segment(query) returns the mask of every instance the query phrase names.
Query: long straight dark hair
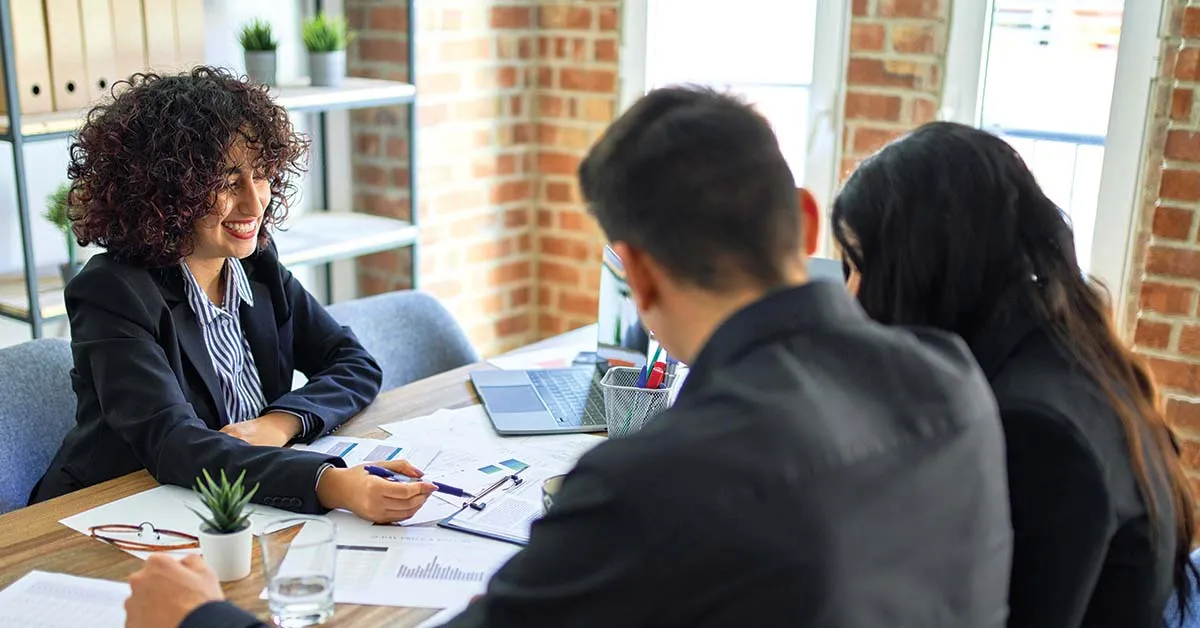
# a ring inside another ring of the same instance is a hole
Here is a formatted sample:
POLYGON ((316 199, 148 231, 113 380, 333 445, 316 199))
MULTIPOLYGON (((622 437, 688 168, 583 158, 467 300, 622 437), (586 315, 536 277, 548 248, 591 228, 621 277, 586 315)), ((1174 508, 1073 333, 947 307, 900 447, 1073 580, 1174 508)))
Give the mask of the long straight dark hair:
POLYGON ((933 326, 970 339, 996 318, 1022 308, 1037 319, 1102 390, 1120 418, 1140 492, 1153 522, 1164 509, 1151 489, 1150 474, 1165 474, 1170 482, 1176 540, 1173 577, 1181 616, 1186 611, 1192 566, 1189 559, 1195 520, 1194 504, 1173 435, 1160 412, 1156 390, 1147 369, 1117 335, 1102 286, 1087 281, 1076 260, 1072 227, 1063 212, 1043 193, 1029 169, 1011 145, 988 133, 960 124, 937 122, 922 126, 865 161, 849 179, 832 207, 832 231, 849 263, 861 274, 857 297, 868 314, 882 323, 933 326))

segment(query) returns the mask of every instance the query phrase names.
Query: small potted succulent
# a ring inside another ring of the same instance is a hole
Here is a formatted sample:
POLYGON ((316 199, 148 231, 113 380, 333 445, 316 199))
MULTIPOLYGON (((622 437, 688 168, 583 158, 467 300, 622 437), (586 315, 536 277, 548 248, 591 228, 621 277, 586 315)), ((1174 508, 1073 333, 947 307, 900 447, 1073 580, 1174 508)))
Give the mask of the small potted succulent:
POLYGON ((264 19, 256 18, 243 26, 239 38, 240 45, 243 49, 247 76, 252 82, 272 86, 276 84, 277 47, 278 43, 273 34, 271 24, 264 19))
POLYGON ((67 248, 68 260, 65 264, 60 264, 60 271, 64 284, 68 283, 79 273, 83 265, 78 259, 77 241, 72 229, 72 220, 69 209, 69 199, 70 185, 66 182, 62 182, 46 199, 46 208, 44 217, 58 228, 65 236, 67 248))
POLYGON ((238 580, 249 575, 251 567, 252 532, 249 517, 253 513, 245 508, 259 488, 258 483, 247 492, 244 484, 245 470, 231 485, 222 469, 219 482, 214 480, 208 471, 204 469, 202 478, 197 478, 194 490, 208 511, 208 516, 193 509, 202 521, 199 536, 200 548, 205 560, 222 582, 238 580))
POLYGON ((309 53, 309 67, 312 86, 339 86, 345 76, 346 68, 345 51, 353 36, 348 30, 345 18, 340 16, 330 16, 322 12, 304 21, 302 28, 302 40, 309 53))

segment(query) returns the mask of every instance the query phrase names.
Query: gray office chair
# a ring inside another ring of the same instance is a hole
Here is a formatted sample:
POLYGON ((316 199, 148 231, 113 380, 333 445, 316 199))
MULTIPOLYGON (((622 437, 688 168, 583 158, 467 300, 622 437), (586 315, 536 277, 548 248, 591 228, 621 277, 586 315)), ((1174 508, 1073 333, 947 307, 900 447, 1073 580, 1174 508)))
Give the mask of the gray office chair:
MULTIPOLYGON (((1174 596, 1174 592, 1168 601, 1164 616, 1164 626, 1171 628, 1181 627, 1186 628, 1200 628, 1200 584, 1193 575, 1189 573, 1190 590, 1185 621, 1181 624, 1178 610, 1174 596)), ((1194 550, 1191 555, 1192 564, 1200 570, 1200 550, 1194 550)))
POLYGON ((46 470, 66 434, 75 424, 76 399, 71 385, 70 372, 73 366, 69 342, 62 339, 40 339, 0 350, 0 514, 25 506, 31 490, 46 470))
POLYGON ((398 291, 330 305, 327 309, 334 318, 351 329, 363 345, 381 365, 383 372, 382 390, 388 390, 427 377, 478 361, 477 353, 452 315, 432 296, 417 291, 398 291))

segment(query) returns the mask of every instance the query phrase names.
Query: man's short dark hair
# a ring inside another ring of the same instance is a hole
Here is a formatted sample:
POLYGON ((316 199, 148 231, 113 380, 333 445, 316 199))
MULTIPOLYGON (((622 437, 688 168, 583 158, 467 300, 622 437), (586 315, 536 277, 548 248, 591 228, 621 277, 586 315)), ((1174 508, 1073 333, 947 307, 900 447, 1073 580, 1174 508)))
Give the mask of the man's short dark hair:
POLYGON ((783 285, 788 262, 801 253, 802 229, 795 181, 768 120, 737 97, 702 87, 678 86, 652 90, 612 124, 583 161, 578 172, 582 194, 610 241, 627 243, 646 252, 674 276, 704 289, 725 290, 750 280, 767 289, 783 285))

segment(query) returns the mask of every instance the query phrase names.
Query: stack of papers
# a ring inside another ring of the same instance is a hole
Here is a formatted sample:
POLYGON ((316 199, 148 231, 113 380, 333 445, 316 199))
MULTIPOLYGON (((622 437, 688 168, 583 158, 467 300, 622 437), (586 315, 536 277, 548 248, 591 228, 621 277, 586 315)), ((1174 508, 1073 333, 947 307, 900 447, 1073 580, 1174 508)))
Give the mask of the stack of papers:
POLYGON ((485 498, 486 509, 463 511, 465 500, 436 493, 418 515, 437 512, 455 520, 443 523, 456 529, 521 543, 528 542, 531 524, 542 515, 541 488, 544 479, 569 472, 585 453, 605 440, 601 436, 586 434, 573 434, 513 437, 500 436, 494 430, 482 406, 477 405, 455 410, 442 410, 428 416, 380 426, 393 435, 391 439, 411 443, 454 443, 444 447, 429 467, 424 469, 426 477, 460 488, 477 495, 506 476, 517 474, 524 480, 520 485, 509 485, 485 498))
POLYGON ((123 602, 131 595, 129 584, 37 571, 33 571, 0 592, 0 626, 51 628, 76 628, 82 626, 93 628, 124 628, 126 619, 123 602))

